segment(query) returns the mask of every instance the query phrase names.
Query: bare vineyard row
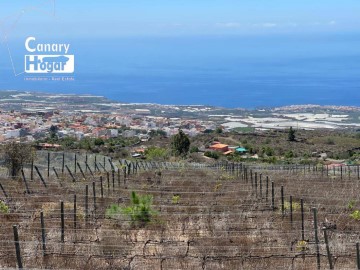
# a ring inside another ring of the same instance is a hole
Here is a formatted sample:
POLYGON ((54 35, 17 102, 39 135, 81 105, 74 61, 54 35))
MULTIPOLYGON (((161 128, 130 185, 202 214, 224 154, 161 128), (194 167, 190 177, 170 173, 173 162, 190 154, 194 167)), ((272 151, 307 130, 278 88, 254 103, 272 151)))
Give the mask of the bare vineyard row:
POLYGON ((52 153, 48 153, 46 165, 30 164, 22 169, 21 180, 1 179, 2 196, 9 206, 10 213, 2 216, 1 234, 0 266, 9 267, 59 266, 82 269, 95 267, 100 269, 118 265, 128 269, 168 269, 180 269, 188 265, 191 269, 204 268, 213 269, 224 267, 228 269, 256 267, 281 268, 292 266, 299 269, 304 267, 349 268, 360 267, 358 243, 360 232, 360 227, 357 221, 350 218, 346 208, 349 201, 360 199, 357 193, 359 182, 359 166, 351 166, 335 168, 310 166, 280 166, 258 167, 236 163, 198 164, 113 160, 106 158, 79 161, 76 156, 71 160, 72 166, 64 159, 56 168, 52 163, 52 153), (128 203, 130 190, 153 195, 159 222, 145 229, 132 228, 121 225, 129 222, 128 217, 120 215, 116 223, 105 218, 105 209, 112 203, 128 203), (181 197, 180 204, 171 204, 171 197, 175 194, 181 197))

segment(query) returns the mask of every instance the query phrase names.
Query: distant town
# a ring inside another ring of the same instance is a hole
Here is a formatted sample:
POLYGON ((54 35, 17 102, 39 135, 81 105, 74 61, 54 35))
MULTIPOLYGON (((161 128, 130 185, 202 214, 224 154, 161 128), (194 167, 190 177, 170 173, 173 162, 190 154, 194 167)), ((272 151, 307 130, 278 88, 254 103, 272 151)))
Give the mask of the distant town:
POLYGON ((0 91, 0 142, 5 142, 9 140, 19 140, 31 142, 45 137, 51 132, 51 128, 56 128, 57 136, 61 138, 72 137, 79 140, 86 137, 107 139, 121 136, 126 138, 137 137, 142 141, 148 141, 151 137, 151 131, 161 131, 163 135, 169 137, 177 133, 180 128, 190 137, 213 130, 219 127, 225 132, 230 131, 246 131, 280 129, 292 127, 299 129, 360 129, 360 107, 346 107, 307 105, 290 106, 279 108, 265 108, 250 110, 240 109, 230 109, 199 105, 188 106, 149 104, 119 103, 99 96, 40 93, 17 91, 0 91))

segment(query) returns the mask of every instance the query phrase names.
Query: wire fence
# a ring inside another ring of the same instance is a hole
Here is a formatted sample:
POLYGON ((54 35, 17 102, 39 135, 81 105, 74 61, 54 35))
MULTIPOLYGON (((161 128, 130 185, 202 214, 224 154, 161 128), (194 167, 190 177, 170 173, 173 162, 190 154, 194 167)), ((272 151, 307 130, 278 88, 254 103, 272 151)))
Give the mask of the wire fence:
POLYGON ((240 269, 286 269, 323 268, 353 269, 359 266, 360 261, 357 248, 360 234, 360 204, 358 166, 337 167, 333 170, 325 166, 256 166, 238 163, 216 163, 212 164, 115 160, 103 156, 54 153, 43 152, 38 160, 24 167, 21 176, 14 179, 1 177, 0 196, 4 209, 0 217, 0 267, 10 267, 74 269, 104 269, 108 268, 133 269, 240 269), (153 196, 154 219, 145 226, 135 226, 128 215, 121 211, 109 217, 105 214, 111 204, 129 206, 131 190, 141 194, 149 194, 153 196))

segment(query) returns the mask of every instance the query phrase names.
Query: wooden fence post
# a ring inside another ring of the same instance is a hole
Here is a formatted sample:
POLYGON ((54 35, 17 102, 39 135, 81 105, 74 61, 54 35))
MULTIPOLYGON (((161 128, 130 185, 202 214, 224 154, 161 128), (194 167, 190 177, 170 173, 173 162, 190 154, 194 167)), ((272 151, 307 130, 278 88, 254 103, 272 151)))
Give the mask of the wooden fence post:
POLYGON ((32 157, 31 164, 31 169, 30 180, 33 180, 33 174, 34 164, 34 160, 32 157))
POLYGON ((321 267, 320 262, 320 256, 319 245, 318 232, 317 215, 317 209, 313 207, 312 210, 313 210, 314 226, 315 241, 316 249, 317 265, 317 269, 320 270, 321 267))
POLYGON ((66 168, 74 183, 75 181, 76 183, 76 180, 71 171, 67 165, 65 165, 66 168))
POLYGON ((103 178, 104 177, 100 176, 100 184, 101 186, 100 185, 101 189, 100 192, 101 190, 101 197, 103 200, 103 178))
POLYGON ((64 243, 64 235, 65 227, 64 212, 64 202, 62 201, 60 201, 61 213, 61 242, 64 243))
MULTIPOLYGON (((107 172, 106 168, 104 168, 106 167, 102 165, 104 164, 99 163, 100 167, 103 168, 104 172, 107 172)), ((99 169, 99 171, 100 171, 100 170, 99 169)))
POLYGON ((118 183, 118 187, 120 187, 121 182, 120 179, 121 181, 120 176, 120 169, 118 169, 117 172, 118 183))
POLYGON ((301 229, 302 241, 304 241, 304 203, 302 198, 300 202, 301 204, 301 229))
POLYGON ((49 179, 50 175, 50 152, 48 152, 47 159, 47 176, 49 179))
POLYGON ((65 160, 65 154, 63 151, 62 158, 62 174, 64 174, 65 160))
POLYGON ((255 172, 255 175, 254 179, 255 177, 254 182, 255 190, 256 198, 258 194, 257 188, 258 190, 258 176, 257 172, 255 172))
POLYGON ((115 191, 115 172, 116 171, 112 170, 112 177, 113 191, 115 191))
POLYGON ((270 177, 266 176, 266 202, 268 202, 268 198, 269 186, 269 178, 270 177))
POLYGON ((356 243, 356 247, 357 259, 357 270, 360 270, 360 250, 359 243, 356 243))
POLYGON ((97 165, 97 157, 95 154, 94 161, 94 170, 96 173, 97 168, 98 170, 97 165))
POLYGON ((252 187, 253 188, 254 188, 253 177, 253 173, 251 169, 250 170, 250 179, 252 187))
POLYGON ((96 162, 95 164, 94 162, 95 172, 98 171, 100 172, 100 168, 98 166, 96 162))
POLYGON ((87 162, 85 164, 87 169, 86 172, 88 169, 92 177, 94 177, 94 175, 90 167, 87 162))
POLYGON ((81 173, 84 179, 86 179, 86 177, 79 163, 77 163, 77 167, 78 166, 81 173))
POLYGON ((54 170, 55 175, 57 178, 58 180, 59 178, 59 176, 55 167, 53 167, 53 172, 54 170))
POLYGON ((329 268, 330 270, 334 269, 332 261, 332 257, 331 256, 329 244, 328 239, 327 230, 325 227, 323 230, 324 236, 326 247, 327 255, 329 263, 329 268))
POLYGON ((75 175, 77 171, 76 166, 77 168, 77 156, 75 152, 74 161, 74 173, 75 175))
POLYGON ((107 172, 107 182, 108 194, 110 191, 110 179, 109 172, 107 172))
POLYGON ((274 187, 274 183, 272 180, 271 184, 272 188, 272 210, 275 211, 275 192, 274 187))
POLYGON ((46 189, 47 187, 45 180, 44 181, 43 177, 40 172, 37 166, 35 166, 35 169, 42 182, 46 189))
POLYGON ((15 225, 13 225, 14 241, 15 245, 16 255, 18 267, 19 269, 23 269, 21 254, 20 250, 20 246, 18 233, 17 226, 15 225))
POLYGON ((94 213, 94 217, 96 214, 96 190, 95 181, 92 182, 93 190, 93 201, 94 213))
POLYGON ((77 221, 77 198, 76 194, 74 194, 74 198, 73 213, 73 222, 75 233, 76 235, 77 221))
POLYGON ((290 219, 291 227, 293 224, 293 198, 294 197, 290 196, 290 219))
POLYGON ((30 192, 26 179, 23 169, 21 169, 22 177, 25 184, 26 189, 26 193, 29 194, 30 194, 30 192))
POLYGON ((111 167, 111 170, 115 170, 113 163, 112 165, 112 160, 110 159, 108 159, 109 163, 111 167))
POLYGON ((8 198, 8 196, 4 188, 0 182, 0 187, 5 197, 8 198))
POLYGON ((41 225, 42 239, 42 244, 43 254, 45 257, 46 253, 46 242, 45 231, 45 227, 44 218, 43 211, 41 211, 40 214, 41 225))
POLYGON ((284 197, 284 188, 285 187, 281 186, 281 205, 282 217, 284 217, 285 213, 284 197))
POLYGON ((86 185, 85 188, 85 220, 87 224, 88 215, 89 213, 88 204, 88 185, 86 185))

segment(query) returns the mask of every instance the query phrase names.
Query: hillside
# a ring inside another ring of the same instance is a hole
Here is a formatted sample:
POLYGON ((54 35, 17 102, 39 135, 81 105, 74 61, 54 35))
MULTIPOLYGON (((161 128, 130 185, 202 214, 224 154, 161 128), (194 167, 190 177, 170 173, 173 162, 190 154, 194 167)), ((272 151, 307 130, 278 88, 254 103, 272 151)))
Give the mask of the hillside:
MULTIPOLYGON (((58 177, 52 173, 42 183, 36 174, 30 181, 30 170, 25 171, 28 188, 28 193, 23 180, 0 179, 4 192, 1 193, 2 203, 0 233, 3 244, 0 250, 0 267, 15 267, 20 262, 27 268, 106 269, 230 269, 265 269, 315 269, 319 257, 322 268, 327 268, 331 262, 337 269, 354 268, 356 264, 356 244, 360 231, 358 212, 360 200, 357 190, 359 178, 359 166, 333 170, 326 167, 253 167, 240 164, 217 164, 209 167, 204 164, 137 162, 121 167, 112 174, 92 168, 93 177, 88 169, 83 177, 78 171, 73 182, 66 171, 58 177), (153 198, 150 222, 138 223, 123 212, 105 211, 112 205, 123 207, 130 205, 132 190, 139 195, 149 195, 153 198), (19 240, 19 256, 16 260, 12 225, 17 225, 19 240), (314 221, 316 225, 317 239, 314 235, 314 221), (303 208, 299 202, 303 198, 303 208), (43 213, 43 226, 40 220, 43 213)), ((42 174, 46 176, 46 169, 42 169, 42 174)))

